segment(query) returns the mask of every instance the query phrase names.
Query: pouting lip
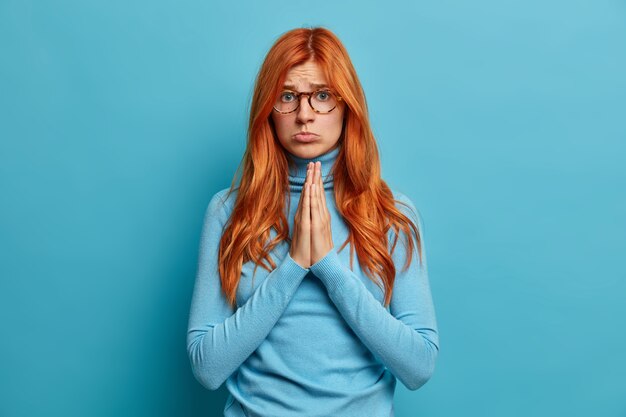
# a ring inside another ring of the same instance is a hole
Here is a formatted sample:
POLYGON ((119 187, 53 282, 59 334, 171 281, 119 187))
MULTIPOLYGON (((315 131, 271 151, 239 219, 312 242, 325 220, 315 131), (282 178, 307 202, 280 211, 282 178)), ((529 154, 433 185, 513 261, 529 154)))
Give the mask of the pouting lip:
POLYGON ((294 135, 293 134, 293 138, 297 138, 299 136, 308 136, 317 137, 318 135, 312 132, 305 131, 301 131, 294 135))

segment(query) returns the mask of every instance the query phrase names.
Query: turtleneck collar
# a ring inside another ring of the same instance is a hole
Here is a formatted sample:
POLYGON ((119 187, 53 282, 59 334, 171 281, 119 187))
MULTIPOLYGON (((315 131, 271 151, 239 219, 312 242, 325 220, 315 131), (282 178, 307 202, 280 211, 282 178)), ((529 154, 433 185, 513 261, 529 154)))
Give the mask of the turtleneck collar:
POLYGON ((291 191, 301 192, 306 178, 307 163, 321 161, 321 172, 324 189, 333 189, 333 176, 331 172, 340 150, 339 146, 323 154, 313 158, 307 159, 298 157, 288 152, 287 153, 289 164, 289 185, 291 191))

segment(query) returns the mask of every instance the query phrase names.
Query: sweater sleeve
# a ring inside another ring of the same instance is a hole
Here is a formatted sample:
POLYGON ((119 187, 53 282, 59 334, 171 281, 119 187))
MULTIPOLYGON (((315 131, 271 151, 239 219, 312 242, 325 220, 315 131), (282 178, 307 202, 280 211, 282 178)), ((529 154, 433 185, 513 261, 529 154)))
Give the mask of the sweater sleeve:
POLYGON ((398 207, 413 220, 418 227, 422 241, 422 262, 419 261, 416 245, 414 245, 412 260, 408 269, 404 271, 406 234, 401 233, 392 257, 396 266, 396 276, 389 311, 376 299, 357 276, 341 262, 335 249, 309 268, 324 284, 330 297, 347 323, 374 355, 410 390, 416 390, 427 382, 433 373, 439 349, 439 339, 433 302, 428 278, 422 219, 420 215, 409 198, 399 193, 398 200, 405 202, 412 209, 407 213, 402 207, 398 207))
POLYGON ((194 376, 205 387, 212 390, 218 389, 221 385, 256 349, 267 336, 284 311, 296 290, 308 271, 295 262, 288 253, 242 306, 235 309, 228 303, 222 290, 218 266, 218 255, 220 239, 228 217, 221 197, 222 191, 214 195, 206 209, 200 243, 197 269, 189 316, 187 338, 187 351, 194 376))

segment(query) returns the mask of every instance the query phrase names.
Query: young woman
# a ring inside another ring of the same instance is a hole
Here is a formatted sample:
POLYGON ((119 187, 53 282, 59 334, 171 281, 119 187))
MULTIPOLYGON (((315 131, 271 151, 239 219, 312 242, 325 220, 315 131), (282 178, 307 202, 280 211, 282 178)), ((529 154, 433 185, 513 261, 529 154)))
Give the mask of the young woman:
POLYGON ((390 189, 381 178, 377 146, 369 124, 365 96, 346 49, 334 34, 325 28, 300 28, 284 33, 269 50, 257 77, 252 101, 247 144, 240 183, 215 193, 207 207, 201 238, 198 269, 190 310, 187 347, 193 373, 202 385, 214 391, 225 382, 230 393, 223 412, 226 417, 339 416, 393 417, 393 396, 397 378, 409 389, 416 390, 431 377, 440 346, 427 271, 420 214, 408 197, 390 189))

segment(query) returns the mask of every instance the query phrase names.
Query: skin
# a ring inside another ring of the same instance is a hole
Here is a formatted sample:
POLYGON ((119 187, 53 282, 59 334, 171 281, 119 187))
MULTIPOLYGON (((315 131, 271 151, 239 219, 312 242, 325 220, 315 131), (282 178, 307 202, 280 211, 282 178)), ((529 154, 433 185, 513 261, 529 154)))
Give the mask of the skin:
POLYGON ((331 221, 330 214, 328 210, 321 175, 321 162, 314 163, 310 162, 307 168, 306 179, 294 220, 294 230, 290 250, 290 255, 294 261, 304 268, 309 268, 327 255, 334 246, 332 238, 331 221))
MULTIPOLYGON (((307 168, 306 180, 300 198, 294 220, 294 228, 290 250, 290 255, 294 261, 304 268, 308 268, 326 256, 333 248, 330 214, 328 210, 321 175, 321 162, 311 163, 307 168)), ((278 139, 285 150, 300 158, 311 159, 327 152, 338 146, 342 128, 345 106, 344 101, 338 101, 337 107, 329 113, 323 114, 316 113, 310 106, 306 96, 300 96, 300 107, 292 113, 283 114, 273 111, 272 118, 278 139), (293 139, 293 135, 304 131, 311 132, 318 135, 317 139, 310 143, 299 143, 293 139)), ((294 86, 297 92, 311 92, 317 89, 310 84, 328 84, 318 64, 310 60, 303 64, 291 68, 287 74, 285 84, 294 86)))
MULTIPOLYGON (((292 113, 284 114, 273 111, 271 116, 278 140, 284 149, 296 156, 305 159, 311 159, 332 150, 337 146, 341 133, 345 107, 345 101, 338 101, 337 107, 329 113, 321 114, 315 112, 308 103, 307 96, 301 96, 299 108, 292 113), (317 139, 310 143, 299 143, 293 139, 293 135, 304 131, 318 135, 317 139)), ((288 72, 284 84, 295 86, 295 92, 311 92, 317 89, 310 84, 328 84, 318 64, 312 61, 308 61, 303 64, 292 67, 288 72)))

